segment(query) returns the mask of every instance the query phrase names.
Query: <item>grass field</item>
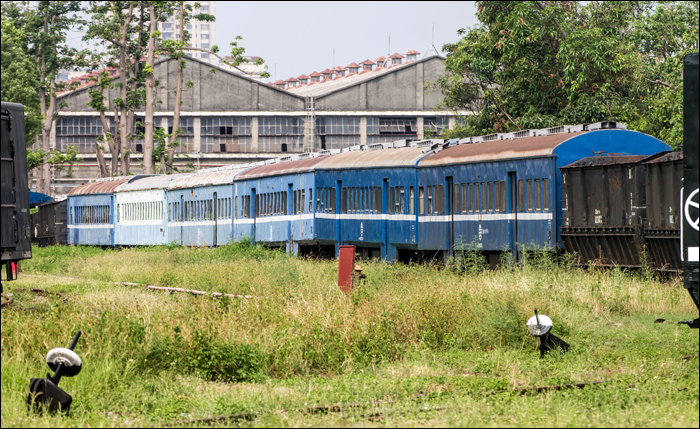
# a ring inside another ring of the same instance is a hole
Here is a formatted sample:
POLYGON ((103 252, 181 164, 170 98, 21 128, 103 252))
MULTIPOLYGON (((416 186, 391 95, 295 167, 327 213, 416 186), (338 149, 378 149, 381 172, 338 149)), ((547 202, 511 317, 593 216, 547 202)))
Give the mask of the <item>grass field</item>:
POLYGON ((698 314, 680 279, 659 281, 642 272, 628 273, 618 270, 584 270, 532 254, 523 268, 482 271, 472 256, 466 266, 412 266, 363 261, 366 278, 347 298, 337 290, 337 262, 301 259, 241 243, 213 249, 161 247, 108 250, 86 247, 34 248, 34 259, 23 262, 20 280, 3 284, 15 301, 2 310, 2 426, 204 426, 210 423, 191 420, 216 416, 236 416, 213 423, 218 426, 612 426, 699 427, 698 359, 680 359, 698 351, 698 332, 674 323, 698 314), (48 349, 67 346, 77 329, 84 331, 76 350, 85 364, 78 377, 62 379, 60 386, 75 398, 69 416, 38 416, 25 412, 24 400, 30 378, 43 376, 48 369, 44 361, 48 349), (527 335, 525 324, 535 308, 554 319, 554 332, 573 345, 571 351, 539 359, 538 340, 527 335), (221 298, 155 291, 113 283, 128 282, 251 295, 251 299, 221 298), (607 383, 559 391, 494 393, 502 390, 601 381, 607 383), (47 293, 32 293, 31 288, 43 288, 47 293))

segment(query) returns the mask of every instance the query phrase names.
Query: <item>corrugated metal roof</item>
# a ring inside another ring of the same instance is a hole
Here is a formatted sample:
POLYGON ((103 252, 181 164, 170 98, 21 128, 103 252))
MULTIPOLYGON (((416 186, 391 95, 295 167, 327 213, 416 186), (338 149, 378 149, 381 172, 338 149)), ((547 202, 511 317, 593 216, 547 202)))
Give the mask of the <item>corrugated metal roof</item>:
MULTIPOLYGON (((320 85, 291 88, 289 92, 299 96, 314 96, 319 97, 344 88, 370 80, 374 78, 388 73, 392 73, 397 70, 414 66, 422 62, 436 58, 445 59, 438 56, 432 56, 424 59, 403 64, 398 64, 390 68, 385 68, 381 67, 371 71, 368 70, 362 73, 348 76, 335 80, 326 80, 320 85)), ((332 73, 328 69, 321 73, 332 73)))
POLYGON ((587 167, 613 165, 633 164, 648 158, 648 155, 606 155, 602 156, 595 156, 584 158, 561 168, 574 168, 587 167))
POLYGON ((120 186, 116 191, 121 192, 156 189, 166 189, 171 181, 175 178, 179 177, 181 175, 156 175, 152 176, 146 176, 130 180, 120 186))
POLYGON ((419 166, 434 166, 504 159, 530 157, 551 155, 557 146, 568 139, 584 134, 585 132, 563 133, 545 136, 527 137, 511 140, 499 140, 482 143, 463 144, 449 148, 428 156, 421 161, 419 166))
POLYGON ((332 157, 326 156, 290 161, 282 162, 254 167, 236 176, 236 180, 241 180, 265 177, 276 176, 280 175, 306 172, 313 171, 315 166, 321 162, 332 157))
POLYGON ((245 168, 238 169, 231 169, 214 171, 203 173, 193 173, 180 175, 172 180, 168 186, 168 189, 181 189, 221 185, 232 184, 235 176, 240 172, 245 170, 245 168))
POLYGON ((117 187, 127 182, 128 179, 124 178, 120 178, 116 180, 99 181, 82 185, 72 189, 67 195, 85 195, 100 194, 113 193, 117 187))
POLYGON ((355 151, 338 154, 327 158, 316 166, 316 170, 336 170, 352 168, 400 167, 407 166, 414 166, 418 159, 424 156, 424 148, 403 147, 405 148, 398 148, 366 151, 362 150, 355 151))

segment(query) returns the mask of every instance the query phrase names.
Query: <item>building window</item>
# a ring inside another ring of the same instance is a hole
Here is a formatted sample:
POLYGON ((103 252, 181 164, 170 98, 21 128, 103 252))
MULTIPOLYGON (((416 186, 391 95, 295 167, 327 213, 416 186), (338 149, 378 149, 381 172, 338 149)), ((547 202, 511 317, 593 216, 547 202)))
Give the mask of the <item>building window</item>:
POLYGON ((250 125, 252 119, 248 117, 203 117, 201 121, 202 152, 208 153, 215 152, 231 152, 235 153, 242 152, 247 153, 252 151, 252 141, 250 125))
POLYGON ((202 59, 207 59, 209 58, 209 54, 207 53, 202 53, 201 56, 202 59))
POLYGON ((316 117, 316 146, 322 150, 344 148, 360 144, 359 131, 360 118, 356 117, 316 117))
POLYGON ((303 148, 304 126, 303 119, 298 117, 262 117, 258 119, 259 152, 269 152, 282 153, 284 148, 288 152, 302 152, 303 148))
POLYGON ((209 38, 209 34, 201 34, 200 36, 202 40, 208 40, 209 38))
POLYGON ((439 117, 428 117, 424 118, 424 123, 423 127, 424 131, 424 135, 429 134, 432 136, 437 136, 441 134, 444 129, 449 128, 449 117, 443 116, 439 117))
MULTIPOLYGON (((103 130, 102 123, 99 117, 59 117, 56 123, 56 147, 58 151, 66 151, 69 146, 75 146, 78 153, 94 153, 96 148, 96 139, 103 134, 103 130)), ((110 125, 110 132, 114 134, 114 126, 112 117, 107 118, 110 125)), ((108 148, 107 143, 104 147, 108 148)))
POLYGON ((401 139, 416 139, 417 135, 416 118, 391 118, 367 117, 367 143, 370 144, 390 142, 401 139))
POLYGON ((203 31, 209 31, 209 24, 207 23, 203 24, 200 25, 200 30, 203 31))
POLYGON ((205 49, 209 49, 209 45, 210 47, 209 43, 202 43, 201 46, 201 48, 205 49))

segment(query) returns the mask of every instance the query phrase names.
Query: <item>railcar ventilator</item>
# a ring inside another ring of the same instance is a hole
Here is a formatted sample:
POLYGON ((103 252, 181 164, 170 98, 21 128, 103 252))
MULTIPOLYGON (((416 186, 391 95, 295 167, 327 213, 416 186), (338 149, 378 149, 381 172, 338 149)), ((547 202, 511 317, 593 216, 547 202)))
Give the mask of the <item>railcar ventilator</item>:
POLYGON ((81 335, 81 331, 78 331, 72 341, 68 348, 55 348, 49 351, 46 358, 48 366, 55 373, 52 377, 48 372, 46 378, 32 378, 29 387, 29 393, 26 399, 26 403, 29 410, 33 410, 37 412, 42 412, 45 408, 52 414, 59 410, 68 414, 73 397, 58 387, 61 377, 72 377, 78 375, 82 368, 82 362, 79 356, 73 351, 81 335))

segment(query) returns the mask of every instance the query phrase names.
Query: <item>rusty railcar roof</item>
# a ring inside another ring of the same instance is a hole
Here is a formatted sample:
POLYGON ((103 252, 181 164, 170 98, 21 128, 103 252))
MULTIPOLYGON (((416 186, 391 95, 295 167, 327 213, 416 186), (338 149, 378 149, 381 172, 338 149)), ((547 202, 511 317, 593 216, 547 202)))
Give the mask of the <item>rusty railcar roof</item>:
POLYGON ((341 153, 330 157, 319 163, 316 167, 317 170, 337 170, 355 168, 365 169, 368 168, 393 167, 413 167, 419 159, 425 155, 423 152, 427 148, 421 147, 417 148, 413 147, 404 147, 400 148, 391 148, 379 150, 373 150, 367 151, 363 150, 341 153))
POLYGON ((544 136, 535 136, 509 140, 500 140, 481 143, 464 144, 452 147, 430 155, 420 161, 419 167, 445 165, 506 159, 534 157, 551 155, 557 146, 567 140, 584 134, 587 132, 578 132, 574 133, 563 133, 544 136))
POLYGON ((162 189, 166 189, 171 181, 175 178, 179 177, 181 175, 147 175, 149 176, 136 177, 123 184, 117 188, 116 192, 123 192, 145 190, 162 189))
POLYGON ((661 163, 665 162, 682 161, 684 158, 684 152, 680 151, 674 151, 670 152, 666 152, 654 155, 652 159, 644 163, 647 164, 661 163))
POLYGON ((243 180, 256 178, 308 172, 313 171, 314 167, 325 160, 340 155, 336 155, 332 156, 326 156, 290 161, 281 162, 254 167, 236 176, 236 180, 243 180))
POLYGON ((563 167, 564 169, 571 168, 591 167, 615 165, 632 164, 648 159, 650 155, 604 155, 602 156, 593 156, 582 159, 563 167))
POLYGON ((197 173, 183 174, 176 177, 169 183, 167 189, 183 189, 210 186, 224 185, 233 183, 234 177, 241 172, 245 170, 245 168, 234 168, 223 170, 211 171, 203 173, 197 173))
POLYGON ((112 193, 121 185, 127 182, 129 178, 115 178, 114 180, 98 181, 82 185, 72 189, 67 195, 84 195, 103 194, 112 193))

